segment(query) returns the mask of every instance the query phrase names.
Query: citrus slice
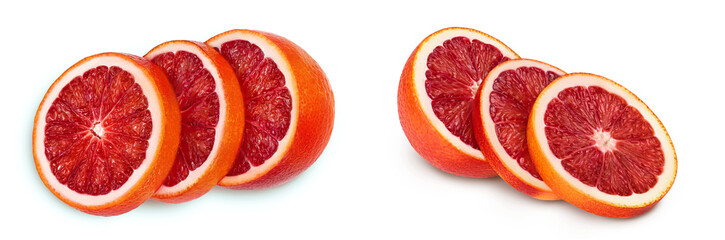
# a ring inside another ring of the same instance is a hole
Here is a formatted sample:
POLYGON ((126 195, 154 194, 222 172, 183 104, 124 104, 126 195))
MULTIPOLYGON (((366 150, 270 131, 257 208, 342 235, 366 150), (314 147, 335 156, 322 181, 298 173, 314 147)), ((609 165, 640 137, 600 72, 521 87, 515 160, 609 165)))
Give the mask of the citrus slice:
POLYGON ((545 200, 552 200, 559 199, 541 178, 536 170, 529 154, 526 139, 526 130, 529 113, 538 95, 550 82, 566 73, 555 67, 539 61, 527 59, 514 59, 502 63, 493 69, 487 76, 480 87, 476 97, 473 117, 474 121, 474 133, 484 156, 499 176, 516 189, 535 198, 545 200))
POLYGON ((484 158, 474 137, 472 122, 472 115, 475 95, 481 82, 496 65, 507 60, 520 57, 500 41, 484 33, 471 29, 454 27, 440 30, 428 36, 420 43, 407 60, 400 79, 398 94, 398 109, 401 125, 411 145, 421 156, 433 165, 442 170, 453 174, 470 177, 490 177, 496 175, 484 158))
POLYGON ((33 152, 37 169, 42 180, 50 191, 67 204, 87 213, 106 216, 122 214, 136 208, 153 194, 159 187, 171 168, 179 140, 180 116, 173 90, 162 71, 145 59, 135 56, 117 53, 103 53, 85 58, 68 69, 55 81, 46 94, 37 111, 33 133, 33 152))
POLYGON ((668 133, 657 117, 643 102, 627 89, 608 79, 596 75, 580 73, 566 75, 554 81, 541 92, 532 109, 527 129, 527 135, 529 150, 536 167, 544 181, 563 199, 578 207, 597 215, 620 218, 637 216, 649 210, 668 192, 674 181, 677 169, 676 154, 668 133))
POLYGON ((244 123, 244 110, 242 97, 236 77, 230 66, 218 52, 201 42, 185 41, 170 41, 153 48, 145 57, 158 66, 165 72, 174 89, 181 113, 181 126, 180 141, 173 167, 161 186, 152 198, 165 202, 178 203, 196 199, 210 190, 226 175, 233 163, 241 140, 244 123))
POLYGON ((240 85, 245 107, 245 121, 243 139, 234 163, 231 169, 218 185, 236 189, 260 189, 279 185, 298 175, 315 162, 325 148, 332 130, 334 114, 334 101, 332 91, 324 73, 317 63, 301 48, 285 38, 269 33, 250 30, 231 30, 210 38, 207 43, 221 53, 234 70, 240 85))

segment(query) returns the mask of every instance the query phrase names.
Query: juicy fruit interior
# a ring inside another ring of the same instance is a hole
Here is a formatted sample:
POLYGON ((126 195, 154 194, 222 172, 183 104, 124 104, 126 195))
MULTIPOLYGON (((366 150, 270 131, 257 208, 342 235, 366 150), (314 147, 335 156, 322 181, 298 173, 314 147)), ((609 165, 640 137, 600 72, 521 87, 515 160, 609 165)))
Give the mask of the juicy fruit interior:
POLYGON ((181 129, 179 147, 172 168, 163 183, 164 186, 174 186, 188 177, 189 173, 203 164, 209 156, 215 141, 216 127, 219 121, 219 115, 220 109, 219 96, 215 90, 215 82, 213 76, 204 66, 200 58, 194 54, 184 51, 179 51, 175 53, 171 52, 160 54, 151 60, 165 72, 174 89, 181 113, 181 129))
POLYGON ((604 193, 628 197, 634 193, 643 193, 654 187, 663 171, 664 157, 660 142, 654 135, 654 130, 638 110, 631 106, 621 97, 596 86, 585 87, 578 86, 564 89, 548 105, 544 116, 545 132, 549 147, 557 158, 561 159, 561 164, 565 170, 584 184, 597 188, 604 193))
POLYGON ((503 61, 509 60, 494 46, 475 39, 473 40, 460 36, 445 41, 442 45, 438 46, 428 55, 425 87, 427 94, 431 99, 432 108, 437 118, 441 120, 448 130, 454 135, 458 137, 465 143, 475 149, 479 149, 474 136, 472 123, 473 101, 481 81, 485 78, 489 71, 503 61))
POLYGON ((46 157, 50 163, 51 172, 59 182, 77 193, 92 195, 103 195, 121 187, 144 160, 153 126, 147 100, 133 76, 119 67, 98 66, 72 79, 61 91, 50 107, 46 116, 45 136, 44 143, 46 157))
POLYGON ((549 83, 561 76, 556 73, 549 71, 545 71, 539 68, 533 67, 520 67, 513 70, 507 70, 500 73, 494 80, 490 97, 490 106, 489 110, 495 129, 498 140, 501 144, 509 156, 513 159, 525 170, 537 179, 542 180, 538 172, 535 168, 529 153, 526 137, 526 130, 529 114, 538 95, 549 83))
POLYGON ((257 45, 244 40, 234 40, 223 43, 218 50, 233 68, 240 84, 245 106, 245 126, 242 142, 234 164, 226 176, 233 176, 240 175, 248 171, 253 166, 260 166, 277 151, 278 145, 287 133, 291 122, 292 100, 291 93, 285 85, 285 77, 273 60, 265 56, 261 49, 257 45))

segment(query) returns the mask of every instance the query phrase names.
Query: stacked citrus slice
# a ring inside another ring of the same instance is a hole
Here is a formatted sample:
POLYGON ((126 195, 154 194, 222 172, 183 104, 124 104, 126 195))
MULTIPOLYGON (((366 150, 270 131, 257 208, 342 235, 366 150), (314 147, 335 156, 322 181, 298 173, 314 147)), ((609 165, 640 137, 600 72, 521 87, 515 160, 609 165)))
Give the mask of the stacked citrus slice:
POLYGON ((165 72, 175 92, 181 114, 181 132, 179 145, 172 169, 161 186, 153 197, 161 201, 177 203, 197 198, 207 192, 223 178, 231 167, 240 142, 244 125, 244 112, 242 97, 238 82, 231 68, 220 54, 204 43, 188 41, 170 41, 156 47, 144 56, 158 66, 165 72))
POLYGON ((669 136, 658 118, 632 93, 610 80, 591 74, 567 74, 554 66, 534 60, 522 59, 497 40, 475 30, 462 28, 447 28, 428 36, 414 51, 405 65, 399 87, 398 102, 401 125, 412 146, 427 160, 442 170, 463 176, 484 177, 497 174, 514 188, 530 196, 544 200, 563 199, 578 207, 599 215, 611 217, 633 217, 646 212, 666 194, 674 181, 677 167, 676 155, 669 136))
POLYGON ((485 79, 477 94, 475 104, 473 116, 473 124, 478 142, 484 155, 498 175, 516 189, 533 197, 546 200, 559 199, 546 184, 539 175, 530 156, 526 139, 526 129, 530 110, 539 93, 553 80, 565 74, 562 70, 542 62, 526 59, 517 59, 504 62, 492 70, 485 79))
POLYGON ((677 169, 676 154, 669 136, 661 122, 641 100, 625 88, 608 79, 591 74, 575 73, 558 78, 542 91, 532 109, 528 125, 527 137, 531 154, 537 169, 546 183, 563 199, 583 209, 599 215, 611 217, 630 217, 639 215, 651 208, 668 192, 674 181, 677 169))
POLYGON ((190 41, 170 41, 155 47, 142 58, 128 54, 106 53, 85 58, 62 74, 49 89, 37 111, 33 135, 33 151, 38 172, 45 185, 61 200, 83 212, 106 216, 122 214, 135 208, 151 197, 159 201, 178 203, 198 198, 218 184, 239 189, 260 189, 279 185, 300 174, 320 156, 330 138, 334 115, 334 100, 327 78, 315 61, 302 49, 287 39, 272 34, 249 30, 234 30, 218 35, 205 43, 190 41))

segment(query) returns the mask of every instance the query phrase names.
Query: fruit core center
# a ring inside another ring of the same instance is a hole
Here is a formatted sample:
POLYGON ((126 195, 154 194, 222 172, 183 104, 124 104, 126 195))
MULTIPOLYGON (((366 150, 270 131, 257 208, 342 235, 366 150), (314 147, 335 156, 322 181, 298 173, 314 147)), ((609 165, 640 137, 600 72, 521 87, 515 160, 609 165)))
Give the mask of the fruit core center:
POLYGON ((95 137, 102 138, 105 132, 100 122, 96 122, 91 129, 91 130, 95 137))
POLYGON ((599 130, 600 131, 596 131, 592 137, 595 142, 596 147, 602 151, 603 152, 608 152, 612 151, 616 149, 616 144, 617 140, 611 137, 610 133, 608 132, 603 131, 599 130))
POLYGON ((477 79, 479 80, 473 81, 473 85, 471 87, 472 92, 474 96, 476 95, 481 83, 482 83, 482 79, 477 79))

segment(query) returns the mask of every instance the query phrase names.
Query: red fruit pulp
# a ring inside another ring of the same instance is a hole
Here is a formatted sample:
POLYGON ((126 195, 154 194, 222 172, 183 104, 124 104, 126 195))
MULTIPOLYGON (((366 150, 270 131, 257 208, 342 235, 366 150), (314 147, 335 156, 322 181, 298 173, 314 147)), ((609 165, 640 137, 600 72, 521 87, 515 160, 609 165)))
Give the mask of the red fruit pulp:
POLYGON ((428 55, 425 85, 426 91, 431 100, 432 108, 435 114, 452 134, 458 137, 464 142, 475 149, 479 149, 474 136, 472 123, 473 101, 479 86, 490 70, 500 63, 509 60, 494 46, 474 39, 472 41, 465 37, 456 37, 445 41, 442 45, 438 46, 428 55))
POLYGON ((134 80, 133 76, 119 67, 98 66, 71 80, 61 91, 48 110, 45 129, 45 154, 50 163, 52 173, 60 183, 66 185, 72 190, 82 194, 103 195, 121 187, 144 160, 152 128, 152 122, 147 100, 140 87, 134 80))
POLYGON ((184 51, 178 51, 177 53, 167 52, 154 57, 151 61, 162 69, 166 74, 174 89, 181 113, 181 129, 179 146, 173 166, 163 183, 164 186, 174 186, 188 177, 189 172, 193 171, 206 162, 215 142, 216 127, 219 121, 219 113, 220 109, 219 96, 215 91, 216 84, 212 75, 204 66, 200 58, 194 54, 184 51))
POLYGON ((526 130, 529 114, 538 95, 549 83, 560 76, 556 73, 549 71, 545 71, 539 68, 533 67, 520 67, 514 70, 507 70, 500 73, 493 81, 493 89, 490 96, 490 114, 496 129, 496 136, 508 155, 517 160, 519 165, 537 179, 542 179, 533 164, 533 160, 529 154, 526 137, 526 130))
POLYGON ((247 172, 253 166, 260 166, 273 155, 277 150, 279 142, 284 138, 290 126, 292 109, 292 97, 290 91, 285 85, 286 78, 273 60, 265 56, 263 52, 257 45, 244 40, 233 40, 222 44, 220 49, 215 49, 230 63, 239 81, 244 99, 245 109, 245 126, 242 143, 233 166, 226 176, 235 176, 247 172))
POLYGON ((585 87, 579 86, 564 89, 548 105, 544 117, 546 135, 549 147, 557 158, 562 159, 561 163, 565 170, 584 184, 597 188, 601 191, 609 194, 623 196, 646 192, 656 184, 658 176, 663 173, 664 157, 660 142, 654 135, 654 130, 638 110, 631 106, 621 97, 596 86, 585 87))

